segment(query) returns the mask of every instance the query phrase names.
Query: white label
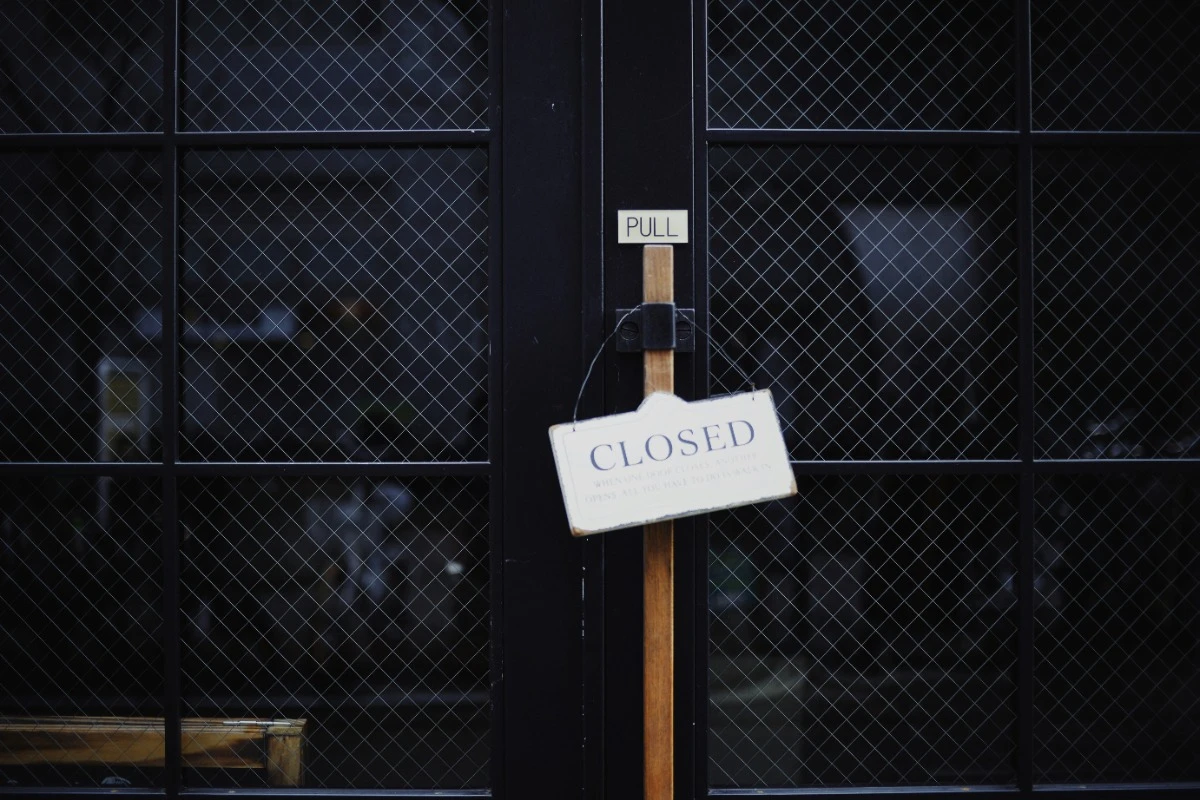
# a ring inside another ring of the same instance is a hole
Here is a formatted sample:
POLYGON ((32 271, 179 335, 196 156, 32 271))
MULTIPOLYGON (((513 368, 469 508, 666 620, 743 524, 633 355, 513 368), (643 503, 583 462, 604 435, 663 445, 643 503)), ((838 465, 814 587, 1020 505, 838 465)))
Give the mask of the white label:
POLYGON ((688 240, 688 212, 684 210, 618 210, 618 244, 685 244, 688 240))
POLYGON ((792 496, 798 491, 769 389, 688 403, 669 393, 657 392, 645 399, 637 411, 550 427, 550 439, 572 534, 580 536, 792 496))

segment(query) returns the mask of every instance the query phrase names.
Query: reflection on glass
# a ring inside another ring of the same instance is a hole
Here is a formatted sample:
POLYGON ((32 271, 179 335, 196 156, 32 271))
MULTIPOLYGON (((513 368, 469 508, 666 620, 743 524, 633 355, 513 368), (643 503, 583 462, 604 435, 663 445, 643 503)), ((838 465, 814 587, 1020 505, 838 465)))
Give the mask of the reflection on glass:
POLYGON ((82 478, 9 480, 0 484, 0 786, 160 786, 163 752, 162 688, 161 531, 159 480, 82 478))
POLYGON ((310 480, 206 479, 183 483, 185 716, 277 722, 273 737, 286 722, 305 743, 294 748, 302 762, 292 768, 285 753, 270 758, 265 769, 238 769, 193 760, 188 784, 220 786, 291 785, 290 773, 308 787, 396 788, 479 787, 487 784, 489 713, 487 486, 483 481, 439 479, 314 479, 310 480))
POLYGON ((713 515, 709 575, 710 632, 709 723, 710 781, 714 787, 1012 783, 1016 648, 1016 481, 982 477, 801 479, 797 498, 713 515))
POLYGON ((4 241, 0 271, 0 430, 0 459, 12 461, 147 461, 158 456, 161 249, 159 180, 154 155, 140 152, 75 150, 0 155, 0 241, 4 241))
POLYGON ((183 452, 188 459, 289 461, 482 460, 487 456, 487 273, 486 152, 480 148, 200 151, 185 157, 183 183, 183 452))
POLYGON ((747 147, 716 147, 710 151, 711 305, 713 320, 713 391, 734 391, 744 386, 743 374, 773 391, 792 457, 799 460, 1013 458, 1016 454, 1016 308, 1011 171, 1007 156, 998 152, 900 149, 747 147))
POLYGON ((1148 473, 1091 478, 1060 476, 1040 478, 1037 484, 1037 540, 1050 556, 1039 561, 1035 584, 1040 610, 1035 636, 1035 779, 1055 783, 1194 781, 1200 779, 1200 630, 1200 486, 1194 478, 1148 473))

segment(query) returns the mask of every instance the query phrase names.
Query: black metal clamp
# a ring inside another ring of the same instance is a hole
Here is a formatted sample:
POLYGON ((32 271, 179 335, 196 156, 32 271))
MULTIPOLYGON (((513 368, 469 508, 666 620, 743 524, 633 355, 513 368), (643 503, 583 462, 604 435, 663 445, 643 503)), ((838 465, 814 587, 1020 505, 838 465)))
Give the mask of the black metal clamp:
POLYGON ((677 308, 674 303, 644 303, 633 309, 616 309, 616 352, 641 352, 645 350, 674 350, 678 352, 695 352, 695 310, 677 308))

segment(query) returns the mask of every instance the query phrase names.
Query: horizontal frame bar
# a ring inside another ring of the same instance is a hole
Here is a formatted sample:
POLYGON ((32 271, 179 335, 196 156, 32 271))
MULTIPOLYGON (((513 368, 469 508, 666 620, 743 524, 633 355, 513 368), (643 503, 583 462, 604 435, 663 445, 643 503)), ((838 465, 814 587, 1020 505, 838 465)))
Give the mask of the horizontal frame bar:
POLYGON ((830 129, 711 129, 706 132, 707 142, 714 144, 924 146, 944 145, 973 146, 1016 146, 1026 137, 1034 147, 1096 147, 1168 146, 1185 147, 1200 146, 1200 132, 1114 131, 1032 131, 1026 135, 1016 131, 985 131, 830 129))
POLYGON ((70 133, 0 134, 0 150, 18 150, 64 148, 116 148, 161 147, 169 143, 181 147, 293 147, 316 146, 332 147, 441 145, 454 144, 488 144, 493 134, 489 129, 462 129, 456 130, 371 131, 224 132, 182 132, 173 134, 136 132, 124 133, 70 133))
POLYGON ((1089 459, 1085 460, 1054 460, 1038 461, 1028 464, 1019 460, 859 461, 790 461, 794 474, 813 476, 828 475, 832 476, 843 475, 998 474, 1017 475, 1027 472, 1039 475, 1076 474, 1116 474, 1146 472, 1168 472, 1192 475, 1200 472, 1200 459, 1089 459))
POLYGON ((840 797, 869 798, 900 797, 918 799, 943 800, 946 796, 982 795, 1007 798, 1032 797, 1048 800, 1067 798, 1074 800, 1099 794, 1107 800, 1132 800, 1149 796, 1195 796, 1200 790, 1200 783, 1154 784, 1058 784, 1034 786, 1032 791, 1022 791, 1012 786, 876 787, 864 787, 789 789, 712 789, 708 797, 840 797))
POLYGON ((81 462, 0 463, 0 479, 31 476, 43 477, 87 475, 122 477, 140 477, 172 474, 180 476, 287 476, 408 477, 486 477, 490 475, 490 462, 350 462, 336 463, 314 462, 181 462, 171 465, 154 463, 81 462))

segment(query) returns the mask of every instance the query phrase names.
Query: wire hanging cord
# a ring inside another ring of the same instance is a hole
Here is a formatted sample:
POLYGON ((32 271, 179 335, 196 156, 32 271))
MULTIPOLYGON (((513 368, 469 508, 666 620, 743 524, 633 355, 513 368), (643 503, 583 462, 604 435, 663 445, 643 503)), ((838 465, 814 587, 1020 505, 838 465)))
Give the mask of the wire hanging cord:
MULTIPOLYGON (((640 303, 629 310, 617 320, 616 324, 597 349, 582 380, 573 411, 572 422, 574 426, 578 421, 578 412, 584 391, 596 364, 608 344, 621 328, 624 322, 632 315, 644 306, 640 303)), ((704 333, 706 339, 714 350, 724 356, 743 378, 752 392, 756 387, 755 382, 747 372, 738 364, 736 359, 732 357, 712 340, 709 330, 705 329, 704 333)))
POLYGON ((628 310, 617 322, 613 329, 605 338, 597 349, 589 365, 581 384, 574 407, 572 421, 573 425, 577 423, 579 406, 588 381, 597 362, 608 344, 620 329, 623 323, 644 305, 640 303, 636 306, 628 310))

